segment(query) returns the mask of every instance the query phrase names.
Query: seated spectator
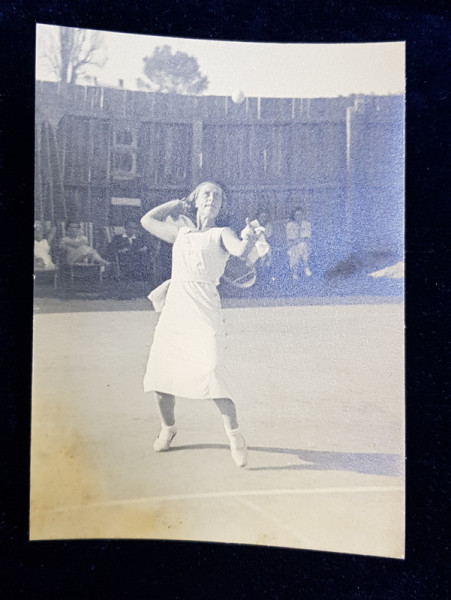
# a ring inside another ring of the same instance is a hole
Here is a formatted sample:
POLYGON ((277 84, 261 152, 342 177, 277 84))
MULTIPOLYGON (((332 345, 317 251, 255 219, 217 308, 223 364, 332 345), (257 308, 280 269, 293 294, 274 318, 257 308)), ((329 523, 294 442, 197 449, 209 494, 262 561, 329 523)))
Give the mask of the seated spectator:
POLYGON ((47 230, 41 222, 37 222, 34 227, 34 266, 35 270, 54 270, 55 268, 51 255, 51 245, 57 228, 53 227, 47 230))
POLYGON ((286 225, 286 236, 288 248, 287 251, 292 278, 295 280, 299 278, 300 265, 302 261, 304 274, 311 277, 311 271, 309 267, 311 228, 311 223, 305 219, 303 208, 297 207, 293 210, 290 219, 286 225))
POLYGON ((104 266, 110 263, 102 258, 98 252, 88 244, 88 238, 81 233, 81 227, 79 222, 68 222, 66 226, 66 235, 60 240, 59 247, 64 253, 64 260, 68 265, 81 264, 91 264, 96 263, 104 266))
POLYGON ((270 214, 268 210, 264 208, 260 208, 256 214, 256 218, 261 226, 265 227, 265 232, 264 232, 266 240, 270 239, 272 232, 272 223, 270 218, 270 214))
POLYGON ((108 248, 108 254, 111 261, 116 263, 119 268, 119 275, 127 279, 139 280, 143 281, 148 279, 150 272, 150 260, 148 243, 141 232, 138 224, 134 221, 128 221, 125 226, 125 232, 114 236, 108 248))

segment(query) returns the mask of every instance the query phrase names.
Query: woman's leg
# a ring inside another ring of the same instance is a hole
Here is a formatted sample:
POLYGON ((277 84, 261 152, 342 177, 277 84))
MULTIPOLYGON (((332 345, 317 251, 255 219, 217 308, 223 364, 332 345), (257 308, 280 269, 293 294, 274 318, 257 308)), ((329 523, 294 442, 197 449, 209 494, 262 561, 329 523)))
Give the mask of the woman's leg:
POLYGON ((218 408, 223 418, 225 428, 230 431, 238 428, 238 425, 236 409, 234 402, 229 398, 213 398, 214 402, 218 408))
POLYGON ((303 265, 305 275, 310 276, 311 272, 309 266, 309 259, 310 253, 309 248, 307 243, 305 242, 302 250, 301 257, 303 265))
POLYGON ((107 260, 103 259, 103 257, 94 249, 92 249, 90 253, 90 255, 94 261, 102 265, 108 265, 109 263, 107 260))
POLYGON ((169 427, 175 425, 175 399, 174 395, 160 392, 155 392, 158 407, 163 425, 169 427))
POLYGON ((160 392, 155 392, 157 402, 162 422, 161 430, 153 446, 154 450, 158 452, 169 450, 171 443, 177 432, 175 425, 175 398, 173 395, 160 392))
POLYGON ((291 274, 293 279, 298 279, 299 264, 301 259, 299 252, 298 246, 296 245, 291 247, 288 251, 289 263, 291 274))
POLYGON ((224 427, 229 440, 232 457, 237 466, 244 467, 247 463, 247 447, 243 436, 238 429, 238 424, 235 403, 229 398, 212 398, 218 408, 223 418, 224 427))

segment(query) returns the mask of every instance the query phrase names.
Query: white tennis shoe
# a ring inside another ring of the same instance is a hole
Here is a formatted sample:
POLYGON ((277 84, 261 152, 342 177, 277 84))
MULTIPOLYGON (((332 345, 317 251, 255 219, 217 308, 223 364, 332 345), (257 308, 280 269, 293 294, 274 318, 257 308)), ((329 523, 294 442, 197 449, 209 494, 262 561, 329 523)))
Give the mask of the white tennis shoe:
POLYGON ((176 426, 170 426, 162 425, 161 431, 160 431, 159 435, 155 441, 153 445, 153 449, 157 452, 161 452, 169 450, 171 443, 177 432, 176 426))

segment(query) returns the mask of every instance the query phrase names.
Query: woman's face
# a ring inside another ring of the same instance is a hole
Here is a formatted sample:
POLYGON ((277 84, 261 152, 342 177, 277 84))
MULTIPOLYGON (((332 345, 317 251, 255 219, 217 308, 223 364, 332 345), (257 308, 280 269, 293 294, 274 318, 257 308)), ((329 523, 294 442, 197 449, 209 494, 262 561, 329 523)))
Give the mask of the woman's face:
POLYGON ((205 183, 200 186, 196 200, 196 208, 200 215, 215 219, 218 215, 222 205, 222 191, 220 187, 212 183, 205 183))
POLYGON ((40 241, 43 239, 44 235, 43 227, 40 225, 36 225, 34 229, 34 237, 36 241, 40 241))
POLYGON ((294 214, 294 220, 298 223, 302 223, 303 219, 304 219, 303 212, 298 210, 294 214))
POLYGON ((259 224, 263 226, 267 224, 269 220, 269 215, 266 211, 262 211, 258 213, 257 218, 259 224))

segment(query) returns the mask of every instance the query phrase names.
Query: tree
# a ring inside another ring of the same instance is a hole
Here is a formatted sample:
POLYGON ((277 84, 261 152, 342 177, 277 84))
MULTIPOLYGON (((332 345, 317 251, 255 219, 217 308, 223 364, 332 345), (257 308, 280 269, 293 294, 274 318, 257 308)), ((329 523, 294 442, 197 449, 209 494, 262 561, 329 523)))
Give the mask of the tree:
POLYGON ((153 91, 176 94, 199 94, 206 90, 208 86, 208 78, 202 75, 196 58, 180 51, 173 53, 169 45, 165 45, 156 47, 152 55, 143 59, 144 63, 144 67, 143 71, 149 82, 140 78, 137 81, 139 87, 153 91))
POLYGON ((102 41, 102 36, 100 32, 89 30, 73 28, 59 27, 55 36, 48 36, 43 51, 43 58, 47 60, 54 74, 59 80, 73 85, 83 79, 90 79, 95 70, 104 66, 106 59, 103 54, 102 41))

